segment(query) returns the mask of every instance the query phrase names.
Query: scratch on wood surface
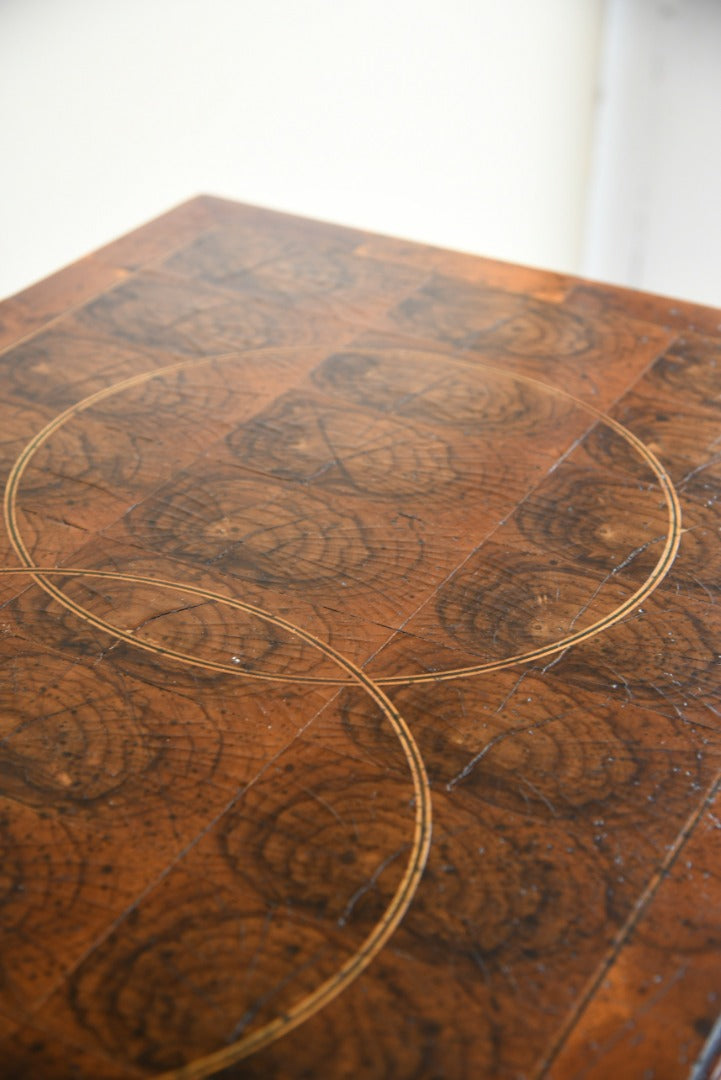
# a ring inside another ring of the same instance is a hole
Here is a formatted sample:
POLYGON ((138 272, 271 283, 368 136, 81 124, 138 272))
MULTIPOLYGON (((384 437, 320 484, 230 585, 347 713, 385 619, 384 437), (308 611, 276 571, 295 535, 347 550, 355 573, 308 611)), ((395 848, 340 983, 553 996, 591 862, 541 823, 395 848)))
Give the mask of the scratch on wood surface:
POLYGON ((509 738, 522 734, 530 734, 545 727, 550 724, 564 718, 568 714, 564 712, 537 722, 531 722, 500 732, 489 741, 468 763, 454 778, 446 783, 446 790, 450 792, 470 775, 479 763, 499 744, 509 738))

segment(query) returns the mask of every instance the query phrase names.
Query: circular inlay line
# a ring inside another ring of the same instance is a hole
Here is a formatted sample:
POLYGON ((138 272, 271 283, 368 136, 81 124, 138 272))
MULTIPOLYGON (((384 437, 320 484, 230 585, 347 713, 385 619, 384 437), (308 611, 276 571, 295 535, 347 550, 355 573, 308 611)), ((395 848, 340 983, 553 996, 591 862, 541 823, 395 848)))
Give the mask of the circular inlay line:
POLYGON ((589 626, 546 645, 505 658, 444 671, 397 675, 375 680, 333 648, 302 628, 257 606, 195 585, 147 576, 84 568, 41 567, 35 563, 18 526, 17 496, 25 470, 39 448, 68 421, 104 399, 151 380, 204 364, 234 359, 235 353, 183 361, 139 374, 98 391, 63 411, 33 437, 13 464, 4 495, 4 516, 9 538, 22 566, 0 569, 0 574, 28 574, 42 589, 75 616, 118 639, 167 658, 226 674, 270 681, 361 686, 381 710, 401 744, 411 775, 414 793, 414 831, 412 848, 403 877, 381 919, 351 957, 315 990, 280 1015, 229 1046, 163 1075, 163 1080, 199 1080, 250 1055, 295 1028, 335 998, 369 965, 401 922, 419 884, 429 850, 431 835, 431 805, 429 785, 420 752, 409 728, 380 686, 440 681, 496 671, 517 664, 545 658, 588 639, 617 623, 654 591, 668 573, 678 550, 681 533, 681 512, 678 497, 668 474, 651 450, 622 424, 563 390, 523 375, 480 363, 474 365, 501 378, 515 380, 575 404, 619 435, 643 460, 657 479, 667 507, 668 529, 662 553, 645 581, 625 602, 589 626), (280 628, 319 650, 344 672, 344 679, 297 674, 275 674, 194 656, 142 639, 103 619, 70 598, 51 578, 100 578, 177 591, 238 610, 280 628))
MULTIPOLYGON (((358 977, 385 945, 404 917, 420 881, 429 852, 431 837, 431 800, 429 783, 420 751, 411 731, 394 705, 372 679, 341 654, 303 629, 258 607, 191 586, 111 572, 78 569, 34 568, 35 574, 101 578, 162 586, 181 592, 212 598, 278 626, 317 647, 348 674, 352 682, 358 684, 380 708, 402 746, 413 783, 414 832, 410 855, 402 878, 386 910, 358 949, 336 972, 311 993, 277 1017, 229 1046, 179 1068, 162 1074, 162 1080, 199 1080, 248 1056, 295 1028, 328 1004, 358 977)), ((31 574, 27 568, 3 568, 1 574, 31 574)), ((234 674, 245 674, 233 668, 234 674)))
MULTIPOLYGON (((494 672, 519 664, 541 660, 581 643, 616 624, 647 598, 661 583, 671 568, 679 547, 681 535, 681 508, 673 483, 656 455, 632 432, 613 418, 565 391, 528 376, 480 363, 473 364, 497 376, 521 382, 568 401, 593 416, 619 435, 647 465, 657 479, 667 507, 668 528, 664 547, 658 560, 646 579, 636 591, 615 609, 588 626, 545 645, 507 657, 452 669, 387 676, 375 680, 377 685, 386 686, 434 682, 494 672)), ((136 375, 92 394, 62 412, 45 426, 25 447, 14 464, 9 476, 4 497, 4 517, 10 540, 14 550, 37 584, 69 611, 97 628, 138 647, 182 662, 216 671, 239 673, 238 669, 222 662, 205 660, 143 640, 100 618, 70 599, 35 567, 17 523, 17 496, 22 476, 33 456, 52 434, 69 420, 103 399, 156 378, 203 364, 231 360, 239 354, 232 353, 183 361, 136 375)), ((241 672, 249 677, 280 681, 335 685, 346 683, 346 679, 298 674, 276 675, 244 667, 241 672)), ((194 595, 233 606, 229 597, 198 588, 194 595)), ((178 587, 176 583, 128 576, 128 580, 170 588, 178 587)), ((320 640, 311 636, 307 639, 320 648, 320 640)), ((190 592, 188 585, 181 588, 190 592)))

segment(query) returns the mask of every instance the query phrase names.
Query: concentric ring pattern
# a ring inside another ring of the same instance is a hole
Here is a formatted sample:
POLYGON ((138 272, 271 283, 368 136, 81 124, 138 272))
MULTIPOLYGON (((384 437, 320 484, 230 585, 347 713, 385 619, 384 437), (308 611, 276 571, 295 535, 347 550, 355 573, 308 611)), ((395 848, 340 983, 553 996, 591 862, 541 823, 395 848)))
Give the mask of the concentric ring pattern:
POLYGON ((142 372, 92 392, 48 421, 20 452, 8 478, 4 503, 5 526, 19 565, 1 573, 28 576, 64 614, 112 641, 208 677, 326 688, 359 688, 382 715, 401 748, 411 786, 403 871, 372 928, 336 968, 274 1018, 245 1030, 228 1045, 163 1071, 165 1077, 204 1077, 266 1046, 323 1008, 357 978, 386 943, 407 912, 423 873, 431 842, 431 795, 421 754, 412 732, 383 688, 467 678, 552 658, 610 628, 640 606, 665 578, 678 551, 681 533, 680 505, 671 480, 653 451, 616 419, 570 393, 518 372, 448 353, 408 349, 295 350, 291 348, 193 358, 142 372), (141 493, 136 504, 120 517, 109 507, 106 534, 116 562, 82 565, 82 551, 63 560, 44 536, 43 508, 68 501, 75 528, 101 485, 78 471, 70 489, 45 481, 56 459, 79 459, 99 460, 109 488, 121 481, 141 493), (173 395, 204 393, 197 417, 186 416, 188 453, 171 477, 154 473, 152 444, 141 447, 135 470, 121 452, 177 421, 173 395), (621 446, 642 480, 638 487, 599 473, 573 455, 592 436, 621 446), (249 371, 279 371, 295 362, 309 377, 280 396, 253 394, 249 371), (399 634, 411 635, 440 660, 431 666, 399 669, 393 651, 399 634), (570 493, 580 481, 599 484, 598 522, 577 518, 570 493), (533 508, 543 499, 555 501, 558 532, 539 545, 533 508), (594 563, 585 539, 588 529, 608 543, 608 558, 594 563), (373 647, 351 655, 362 624, 373 647), (514 597, 525 592, 537 604, 530 613, 514 597), (243 625, 229 647, 228 627, 243 625), (41 520, 29 537, 28 521, 41 520))

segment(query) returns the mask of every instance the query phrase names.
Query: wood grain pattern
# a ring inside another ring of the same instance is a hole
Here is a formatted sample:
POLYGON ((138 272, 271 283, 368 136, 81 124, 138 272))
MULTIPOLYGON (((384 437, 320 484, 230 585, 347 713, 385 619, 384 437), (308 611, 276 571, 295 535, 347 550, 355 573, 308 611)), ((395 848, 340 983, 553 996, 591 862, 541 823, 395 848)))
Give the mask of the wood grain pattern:
POLYGON ((0 1073, 15 1080, 243 1077, 539 1080, 711 1078, 721 1054, 718 795, 721 784, 720 488, 721 313, 201 196, 0 306, 0 459, 5 485, 0 582, 0 1073))

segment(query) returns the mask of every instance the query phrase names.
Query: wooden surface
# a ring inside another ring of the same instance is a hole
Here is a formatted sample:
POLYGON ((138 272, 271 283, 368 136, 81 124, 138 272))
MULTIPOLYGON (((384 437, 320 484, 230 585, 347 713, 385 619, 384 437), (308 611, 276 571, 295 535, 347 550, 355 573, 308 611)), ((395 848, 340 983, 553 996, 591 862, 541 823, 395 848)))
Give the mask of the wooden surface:
POLYGON ((200 197, 0 306, 0 447, 6 486, 0 604, 2 725, 0 757, 0 1075, 34 1079, 180 1077, 602 1080, 610 1076, 668 1080, 713 1072, 721 1001, 721 687, 720 679, 721 313, 200 197))

